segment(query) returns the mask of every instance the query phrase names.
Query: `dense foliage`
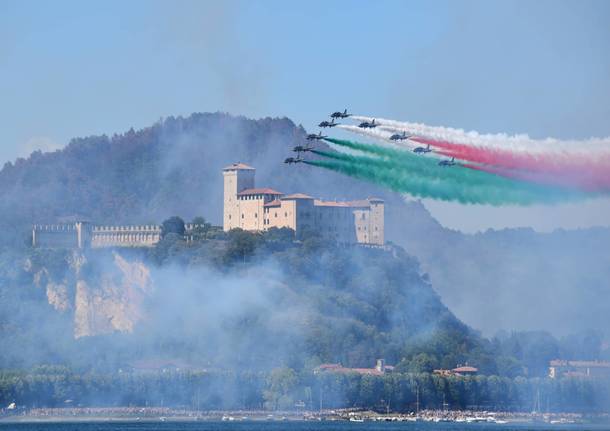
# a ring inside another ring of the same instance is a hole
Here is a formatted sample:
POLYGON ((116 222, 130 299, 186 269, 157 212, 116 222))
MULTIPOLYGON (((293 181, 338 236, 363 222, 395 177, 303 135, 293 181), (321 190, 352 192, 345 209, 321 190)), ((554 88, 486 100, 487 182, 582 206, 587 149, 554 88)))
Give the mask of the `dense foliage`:
POLYGON ((128 406, 157 406, 182 407, 199 410, 272 409, 293 410, 301 406, 307 409, 354 407, 373 409, 381 412, 392 411, 405 412, 420 409, 477 409, 511 411, 582 412, 586 413, 607 412, 610 398, 609 382, 574 378, 555 380, 547 379, 503 378, 495 376, 457 377, 446 378, 424 373, 414 374, 393 373, 382 376, 364 376, 357 374, 296 372, 288 368, 278 368, 268 372, 243 372, 171 371, 151 373, 76 374, 61 368, 41 367, 29 373, 17 372, 0 372, 0 404, 7 405, 12 402, 25 407, 128 406))

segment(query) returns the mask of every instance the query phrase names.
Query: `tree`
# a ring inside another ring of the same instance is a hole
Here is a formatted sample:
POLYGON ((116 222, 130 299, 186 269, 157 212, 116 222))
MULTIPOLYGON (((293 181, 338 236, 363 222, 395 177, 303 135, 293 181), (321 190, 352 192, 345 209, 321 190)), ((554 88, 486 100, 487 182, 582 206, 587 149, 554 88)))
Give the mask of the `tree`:
POLYGON ((295 371, 290 368, 285 367, 273 369, 267 380, 267 388, 264 392, 264 397, 267 407, 277 410, 279 408, 288 409, 294 406, 294 397, 298 382, 298 377, 295 371))
POLYGON ((172 233, 176 234, 180 236, 184 236, 185 232, 185 224, 183 219, 177 216, 173 216, 163 221, 162 226, 161 232, 162 236, 172 233))
POLYGON ((212 227, 211 223, 207 222, 204 217, 198 216, 200 217, 196 217, 192 220, 193 228, 191 232, 190 232, 195 240, 200 240, 207 239, 210 231, 212 227))

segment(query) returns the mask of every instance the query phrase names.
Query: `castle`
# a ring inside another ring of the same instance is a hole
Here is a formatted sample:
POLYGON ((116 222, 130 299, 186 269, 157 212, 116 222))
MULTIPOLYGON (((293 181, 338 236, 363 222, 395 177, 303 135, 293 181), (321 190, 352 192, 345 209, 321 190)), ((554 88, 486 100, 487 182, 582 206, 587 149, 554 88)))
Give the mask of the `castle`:
POLYGON ((338 202, 319 200, 304 194, 284 194, 269 188, 255 188, 255 169, 243 163, 235 163, 223 169, 224 189, 223 230, 228 231, 237 227, 249 231, 265 231, 274 227, 279 228, 286 227, 295 231, 298 237, 304 231, 313 231, 328 239, 332 239, 341 243, 355 243, 377 245, 384 245, 384 200, 372 198, 363 200, 338 202))
MULTIPOLYGON (((281 228, 286 227, 292 229, 298 236, 306 231, 314 231, 324 238, 347 244, 384 245, 384 200, 370 198, 365 200, 340 202, 319 200, 303 194, 285 194, 268 188, 255 188, 255 169, 242 163, 235 163, 223 169, 224 191, 223 228, 226 231, 236 228, 254 232, 265 231, 273 227, 281 228)), ((59 248, 152 247, 161 239, 161 225, 135 225, 103 226, 95 225, 83 220, 74 221, 56 224, 35 224, 32 229, 32 243, 33 247, 59 248)), ((199 226, 191 224, 185 224, 185 240, 190 242, 193 238, 192 232, 199 226)))

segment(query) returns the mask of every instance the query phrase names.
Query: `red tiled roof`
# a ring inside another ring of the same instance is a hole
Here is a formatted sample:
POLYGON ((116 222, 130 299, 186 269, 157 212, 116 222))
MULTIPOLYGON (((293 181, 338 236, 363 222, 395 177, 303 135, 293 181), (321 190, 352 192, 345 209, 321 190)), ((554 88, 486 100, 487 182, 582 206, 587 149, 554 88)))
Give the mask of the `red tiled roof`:
POLYGON ((348 205, 344 202, 329 201, 315 200, 314 203, 315 206, 335 207, 348 207, 348 205))
POLYGON ((281 206, 281 201, 278 199, 274 199, 274 200, 265 204, 264 203, 264 207, 276 207, 281 206))
POLYGON ((377 199, 364 199, 366 200, 343 201, 328 201, 316 200, 314 204, 317 206, 334 207, 338 207, 361 208, 370 208, 372 202, 383 202, 383 200, 377 199))
POLYGON ((277 191, 270 188, 253 188, 251 189, 246 189, 242 191, 237 194, 239 196, 250 195, 261 194, 282 195, 282 193, 277 191))
POLYGON ((322 364, 317 367, 320 369, 341 369, 343 368, 341 364, 329 363, 325 363, 327 364, 322 364))
POLYGON ((308 195, 300 193, 296 193, 296 194, 287 195, 282 197, 281 199, 284 200, 290 200, 303 199, 307 199, 309 200, 314 199, 314 198, 308 195))
POLYGON ((236 163, 234 163, 230 165, 223 168, 223 170, 255 170, 255 168, 240 162, 236 163))

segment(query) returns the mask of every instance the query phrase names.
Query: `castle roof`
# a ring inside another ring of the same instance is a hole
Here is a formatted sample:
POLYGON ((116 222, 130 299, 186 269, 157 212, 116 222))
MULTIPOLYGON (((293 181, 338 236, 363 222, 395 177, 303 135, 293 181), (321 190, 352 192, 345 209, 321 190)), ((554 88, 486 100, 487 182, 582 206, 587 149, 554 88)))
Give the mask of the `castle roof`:
POLYGON ((237 162, 223 168, 223 171, 232 170, 255 170, 255 168, 240 162, 237 162))
POLYGON ((239 196, 252 195, 268 194, 273 195, 282 195, 283 193, 277 191, 270 188, 253 188, 249 189, 246 189, 236 194, 239 196))
POLYGON ((329 201, 315 200, 314 204, 315 206, 334 207, 348 207, 347 203, 345 202, 329 201))
POLYGON ((367 200, 347 201, 330 201, 316 200, 315 203, 316 206, 333 207, 356 208, 369 208, 371 203, 367 200))
POLYGON ((297 194, 292 194, 284 196, 280 199, 285 200, 290 200, 305 199, 310 200, 314 199, 314 198, 308 195, 300 193, 295 193, 297 194))
POLYGON ((264 203, 264 207, 276 207, 281 206, 281 201, 278 199, 274 199, 274 200, 265 204, 264 203))

